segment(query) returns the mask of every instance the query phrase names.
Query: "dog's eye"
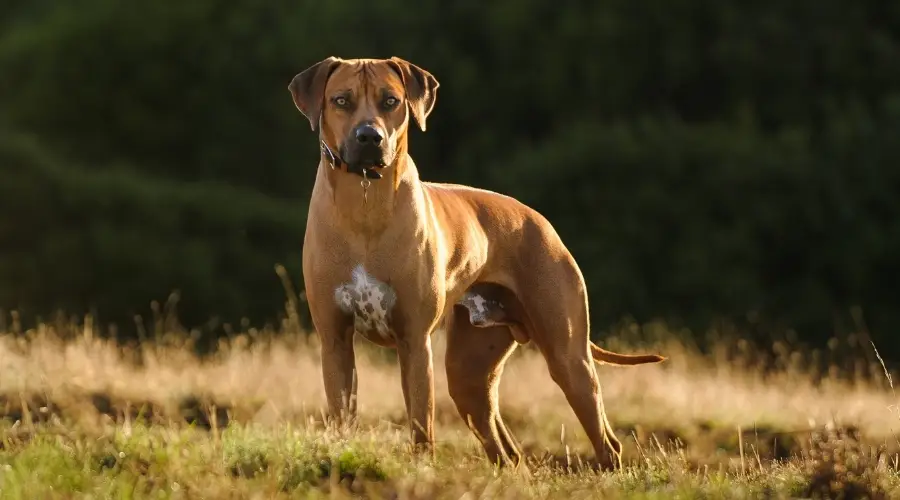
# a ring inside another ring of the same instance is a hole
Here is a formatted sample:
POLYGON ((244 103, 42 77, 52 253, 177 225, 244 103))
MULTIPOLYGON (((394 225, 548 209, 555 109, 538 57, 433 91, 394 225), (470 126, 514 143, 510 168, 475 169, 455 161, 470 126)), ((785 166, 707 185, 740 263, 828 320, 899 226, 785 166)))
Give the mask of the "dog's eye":
POLYGON ((346 107, 348 103, 347 97, 339 96, 333 99, 333 101, 337 106, 342 107, 346 107))
POLYGON ((396 106, 399 101, 396 97, 391 96, 386 99, 385 99, 384 103, 385 107, 390 108, 394 108, 392 107, 396 106))

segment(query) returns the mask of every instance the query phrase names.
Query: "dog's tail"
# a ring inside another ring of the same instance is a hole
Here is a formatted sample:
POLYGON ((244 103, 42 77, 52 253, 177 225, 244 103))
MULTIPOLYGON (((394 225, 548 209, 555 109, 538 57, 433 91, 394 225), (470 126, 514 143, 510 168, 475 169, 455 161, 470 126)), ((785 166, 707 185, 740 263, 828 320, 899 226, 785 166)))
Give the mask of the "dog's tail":
POLYGON ((665 357, 656 354, 632 355, 621 354, 606 350, 591 342, 591 353, 594 360, 603 363, 613 365, 637 365, 653 363, 657 363, 665 361, 665 357))

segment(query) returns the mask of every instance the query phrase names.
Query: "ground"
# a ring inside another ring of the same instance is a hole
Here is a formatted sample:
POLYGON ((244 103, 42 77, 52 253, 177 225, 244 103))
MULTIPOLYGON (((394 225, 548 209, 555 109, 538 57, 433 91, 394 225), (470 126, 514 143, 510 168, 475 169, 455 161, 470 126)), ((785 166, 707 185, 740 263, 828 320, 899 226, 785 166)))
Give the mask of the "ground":
POLYGON ((624 470, 613 473, 591 471, 589 443, 538 353, 525 347, 515 353, 504 375, 500 396, 505 419, 529 452, 530 471, 496 468, 486 462, 477 443, 454 410, 443 374, 443 335, 436 339, 437 447, 434 458, 410 454, 398 370, 391 351, 358 343, 359 422, 354 427, 330 428, 322 424, 323 393, 316 338, 287 325, 278 332, 251 330, 221 342, 217 353, 202 359, 193 354, 192 343, 155 331, 153 341, 127 345, 100 338, 87 321, 87 326, 58 323, 24 333, 0 333, 0 498, 307 498, 320 496, 394 498, 884 498, 900 496, 896 400, 885 367, 876 363, 852 369, 812 369, 810 359, 821 361, 828 353, 801 353, 779 344, 764 368, 745 344, 733 341, 703 354, 660 326, 641 328, 643 342, 625 341, 627 330, 600 343, 624 352, 657 352, 670 357, 664 364, 627 368, 598 365, 606 409, 625 447, 624 470))

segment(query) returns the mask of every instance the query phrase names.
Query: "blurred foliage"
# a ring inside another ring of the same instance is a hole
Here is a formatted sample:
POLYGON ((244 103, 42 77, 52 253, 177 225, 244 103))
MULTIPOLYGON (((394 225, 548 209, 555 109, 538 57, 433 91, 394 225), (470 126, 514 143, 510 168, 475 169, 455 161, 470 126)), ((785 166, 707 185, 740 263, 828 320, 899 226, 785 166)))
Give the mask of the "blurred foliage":
POLYGON ((24 316, 61 310, 80 313, 93 310, 102 321, 113 321, 127 328, 136 315, 150 316, 150 300, 166 302, 170 292, 179 291, 178 310, 184 321, 197 325, 214 319, 216 310, 226 311, 221 320, 236 321, 245 316, 259 321, 285 303, 285 293, 275 273, 275 263, 299 263, 306 209, 305 203, 279 201, 247 189, 219 185, 210 181, 188 184, 152 178, 143 173, 122 168, 108 171, 91 171, 65 165, 44 153, 36 142, 20 135, 0 133, 0 211, 11 216, 0 220, 0 304, 20 310, 24 316))
POLYGON ((502 0, 490 3, 387 0, 368 10, 353 2, 206 0, 136 3, 117 0, 85 0, 75 3, 11 0, 0 9, 0 108, 7 125, 40 137, 42 146, 83 171, 54 162, 51 175, 41 151, 30 151, 16 169, 20 192, 4 185, 4 203, 18 205, 19 218, 3 221, 19 234, 40 234, 1 248, 4 269, 14 269, 18 280, 0 282, 2 301, 24 300, 38 310, 59 304, 76 306, 88 295, 114 313, 179 288, 196 317, 234 311, 267 318, 282 306, 272 265, 283 261, 298 279, 304 209, 314 177, 317 141, 291 102, 286 86, 295 73, 325 57, 403 57, 432 71, 442 84, 427 134, 412 132, 411 151, 425 179, 473 184, 520 197, 550 218, 581 264, 592 298, 591 314, 598 329, 629 313, 640 320, 663 316, 701 327, 716 317, 750 318, 769 326, 796 327, 804 337, 817 341, 851 325, 847 311, 859 305, 880 341, 900 353, 889 332, 900 325, 900 294, 892 283, 900 274, 900 64, 900 3, 887 0, 719 2, 696 0, 672 2, 502 0), (247 224, 258 224, 265 239, 236 237, 247 224), (201 207, 193 225, 177 222, 188 207, 201 207))

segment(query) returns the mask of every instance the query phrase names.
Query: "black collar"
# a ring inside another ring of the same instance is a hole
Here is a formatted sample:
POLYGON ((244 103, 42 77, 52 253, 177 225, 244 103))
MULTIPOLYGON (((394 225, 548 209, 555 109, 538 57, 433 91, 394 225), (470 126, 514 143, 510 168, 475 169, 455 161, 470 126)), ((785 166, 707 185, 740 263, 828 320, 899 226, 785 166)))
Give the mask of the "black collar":
POLYGON ((346 171, 350 173, 358 175, 366 179, 381 179, 383 175, 372 167, 363 167, 359 165, 351 165, 346 162, 331 150, 324 140, 320 140, 321 150, 330 164, 332 169, 340 169, 342 165, 346 165, 346 171))

